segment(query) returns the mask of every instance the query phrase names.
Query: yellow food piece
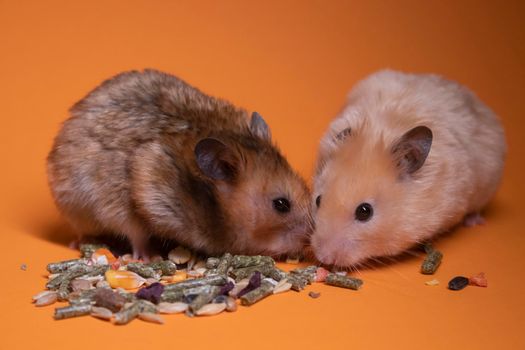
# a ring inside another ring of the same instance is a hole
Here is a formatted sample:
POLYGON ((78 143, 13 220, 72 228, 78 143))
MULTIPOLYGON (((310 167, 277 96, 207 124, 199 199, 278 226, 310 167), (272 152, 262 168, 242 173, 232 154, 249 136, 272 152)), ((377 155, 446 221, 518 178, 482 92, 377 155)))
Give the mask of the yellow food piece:
POLYGON ((106 280, 112 288, 136 289, 141 286, 145 283, 145 279, 135 273, 130 271, 112 270, 108 270, 105 274, 106 280))
POLYGON ((116 261, 117 259, 108 249, 104 248, 99 248, 92 254, 92 258, 96 261, 101 256, 105 256, 110 264, 116 261))

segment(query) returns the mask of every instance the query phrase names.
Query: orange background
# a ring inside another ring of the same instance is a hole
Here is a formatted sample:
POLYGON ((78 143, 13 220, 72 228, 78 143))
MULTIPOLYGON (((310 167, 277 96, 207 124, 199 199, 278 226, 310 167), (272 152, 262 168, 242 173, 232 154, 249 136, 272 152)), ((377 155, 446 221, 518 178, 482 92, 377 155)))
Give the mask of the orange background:
POLYGON ((512 349, 525 348, 525 284, 524 280, 525 262, 523 160, 525 121, 525 10, 524 1, 235 1, 54 1, 0 1, 0 163, 0 246, 2 250, 0 272, 4 282, 0 294, 0 349, 40 348, 106 349, 210 347, 220 348, 269 349, 407 348, 512 349), (423 285, 429 278, 418 273, 421 258, 409 258, 385 267, 359 272, 366 285, 358 292, 317 285, 308 287, 307 292, 276 295, 255 306, 215 317, 190 319, 181 315, 167 316, 164 327, 138 321, 121 328, 88 317, 56 322, 52 321, 53 307, 36 309, 29 298, 43 288, 46 263, 75 257, 77 253, 67 248, 70 231, 58 214, 48 191, 44 163, 53 138, 71 105, 101 81, 123 70, 152 67, 175 74, 212 95, 224 97, 236 104, 261 113, 269 123, 275 139, 291 162, 305 177, 310 178, 320 135, 341 107, 349 88, 365 75, 385 67, 417 72, 436 72, 468 85, 501 116, 508 136, 509 152, 503 185, 486 213, 486 226, 459 229, 436 242, 445 260, 435 276, 442 282, 437 288, 423 285), (469 287, 459 293, 446 290, 446 282, 455 275, 469 275, 484 271, 489 279, 489 288, 469 287), (314 300, 307 296, 309 290, 321 291, 322 297, 314 300), (22 262, 28 265, 27 272, 20 269, 22 262))

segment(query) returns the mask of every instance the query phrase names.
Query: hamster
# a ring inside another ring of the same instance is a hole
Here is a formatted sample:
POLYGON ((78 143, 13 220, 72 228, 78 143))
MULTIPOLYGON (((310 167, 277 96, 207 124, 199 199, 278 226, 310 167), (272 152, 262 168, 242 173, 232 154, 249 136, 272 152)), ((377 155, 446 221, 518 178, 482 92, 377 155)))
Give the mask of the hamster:
POLYGON ((58 208, 79 233, 80 237, 102 234, 125 236, 131 244, 134 257, 148 258, 152 251, 148 244, 150 236, 169 239, 205 254, 215 255, 224 253, 277 255, 301 250, 312 228, 310 192, 304 180, 294 171, 271 140, 270 130, 261 116, 255 112, 249 118, 247 112, 223 100, 208 96, 174 76, 154 70, 124 72, 104 82, 72 107, 70 118, 65 121, 55 140, 47 160, 48 179, 52 194, 58 208))
POLYGON ((465 87, 436 75, 426 74, 405 74, 400 72, 385 70, 373 74, 356 85, 349 95, 346 105, 340 115, 333 120, 321 141, 315 173, 312 203, 316 228, 311 238, 312 248, 318 260, 326 264, 351 267, 377 257, 398 255, 415 244, 421 243, 461 222, 475 223, 481 220, 479 213, 495 193, 502 177, 506 147, 504 132, 496 115, 465 87))

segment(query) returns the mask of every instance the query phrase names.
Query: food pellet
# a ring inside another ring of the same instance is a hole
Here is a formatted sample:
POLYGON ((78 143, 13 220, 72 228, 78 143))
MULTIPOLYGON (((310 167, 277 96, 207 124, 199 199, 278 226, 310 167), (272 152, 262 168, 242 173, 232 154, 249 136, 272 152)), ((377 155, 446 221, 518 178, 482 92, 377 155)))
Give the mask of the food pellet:
POLYGON ((436 250, 430 245, 427 244, 425 247, 425 251, 427 252, 427 255, 422 263, 421 268, 421 273, 424 274, 434 274, 441 262, 443 255, 440 251, 436 250))
POLYGON ((325 283, 331 285, 339 287, 357 290, 362 286, 363 282, 362 280, 355 278, 347 276, 343 276, 331 273, 326 276, 326 278, 325 283))
POLYGON ((456 291, 461 290, 467 286, 468 286, 469 282, 469 279, 465 277, 461 276, 457 276, 450 280, 448 284, 448 289, 456 291))

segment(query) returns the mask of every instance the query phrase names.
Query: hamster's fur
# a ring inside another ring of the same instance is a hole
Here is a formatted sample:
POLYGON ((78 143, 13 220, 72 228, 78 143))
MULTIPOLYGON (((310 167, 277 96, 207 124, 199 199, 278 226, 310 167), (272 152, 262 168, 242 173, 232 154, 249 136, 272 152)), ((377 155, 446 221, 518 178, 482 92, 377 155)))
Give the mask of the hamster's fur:
POLYGON ((330 125, 321 142, 314 181, 313 199, 314 214, 316 225, 311 241, 316 257, 323 263, 344 266, 353 266, 374 257, 396 255, 410 247, 452 227, 466 218, 475 218, 497 190, 502 174, 506 149, 503 129, 496 115, 465 87, 436 75, 424 74, 405 74, 400 72, 385 70, 373 74, 356 85, 349 95, 347 104, 341 113, 330 125))
POLYGON ((106 81, 71 108, 71 116, 63 125, 48 157, 48 175, 50 187, 57 206, 82 236, 109 233, 128 237, 136 257, 149 255, 148 240, 151 235, 167 238, 207 254, 220 254, 226 252, 250 254, 278 254, 300 250, 311 227, 310 193, 305 183, 290 167, 286 160, 272 143, 268 126, 256 112, 249 119, 247 112, 225 101, 208 96, 174 76, 153 70, 126 72, 106 81))

